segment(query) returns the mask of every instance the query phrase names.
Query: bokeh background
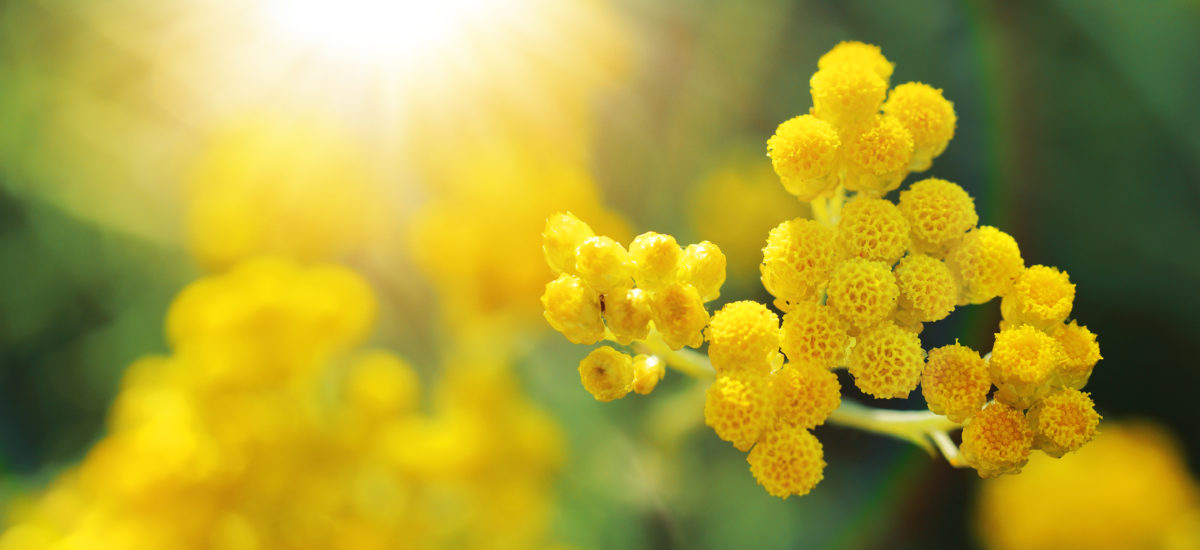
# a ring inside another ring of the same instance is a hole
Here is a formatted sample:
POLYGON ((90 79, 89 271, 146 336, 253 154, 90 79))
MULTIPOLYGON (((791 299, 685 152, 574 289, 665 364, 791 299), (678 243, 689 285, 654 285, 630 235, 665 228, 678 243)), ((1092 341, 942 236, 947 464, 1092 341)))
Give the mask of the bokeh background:
MULTIPOLYGON (((819 56, 842 39, 874 43, 897 65, 892 82, 922 81, 943 89, 959 116, 957 135, 929 174, 959 183, 976 198, 981 224, 996 225, 1016 237, 1026 262, 1063 267, 1078 286, 1073 316, 1098 334, 1104 358, 1088 386, 1106 422, 1141 421, 1167 433, 1165 447, 1184 464, 1177 486, 1200 471, 1200 361, 1194 348, 1200 321, 1200 2, 1178 1, 754 2, 583 0, 401 2, 376 13, 372 2, 8 0, 0 3, 0 488, 7 503, 30 497, 80 461, 106 433, 106 419, 126 368, 141 356, 170 352, 162 326, 169 303, 190 282, 262 253, 343 264, 366 278, 376 292, 380 313, 370 341, 408 359, 428 389, 454 372, 459 347, 486 347, 511 372, 522 395, 559 425, 563 458, 551 475, 548 522, 537 544, 585 548, 988 548, 976 511, 986 483, 900 442, 829 426, 817 429, 827 452, 826 478, 811 495, 781 502, 755 486, 741 454, 714 436, 699 419, 703 388, 673 372, 653 395, 600 405, 581 389, 574 364, 587 353, 546 328, 536 299, 551 275, 541 262, 539 234, 546 214, 569 209, 620 241, 646 230, 675 234, 683 243, 714 240, 728 253, 730 277, 719 300, 766 299, 756 274, 767 229, 806 210, 778 186, 763 150, 777 123, 808 110, 807 82, 819 56)), ((921 335, 927 348, 955 340, 987 350, 999 318, 998 302, 959 311, 921 335)), ((923 408, 917 395, 898 408, 923 408)), ((1102 499, 1107 478, 1090 488, 1102 499)))

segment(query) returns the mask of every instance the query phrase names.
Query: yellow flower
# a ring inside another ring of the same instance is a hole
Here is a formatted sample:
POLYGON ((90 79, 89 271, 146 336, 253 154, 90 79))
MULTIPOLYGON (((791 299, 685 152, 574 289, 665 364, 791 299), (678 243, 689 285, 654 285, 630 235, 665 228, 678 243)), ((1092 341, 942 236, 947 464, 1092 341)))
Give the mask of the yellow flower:
POLYGON ((845 206, 838 224, 838 240, 847 257, 881 261, 889 265, 893 264, 903 255, 909 246, 909 225, 896 205, 887 200, 860 196, 845 206))
POLYGON ((846 324, 828 306, 813 302, 799 302, 783 317, 781 347, 788 359, 794 363, 809 363, 831 368, 843 364, 846 358, 849 341, 846 324))
POLYGON ((655 356, 642 355, 638 355, 633 358, 634 378, 632 390, 641 395, 647 395, 653 391, 657 384, 665 375, 665 366, 662 360, 655 356))
POLYGON ((626 288, 610 292, 602 296, 603 306, 603 317, 609 330, 617 342, 623 345, 630 345, 633 341, 645 339, 649 333, 652 314, 649 294, 638 288, 626 288))
POLYGON ((702 331, 709 321, 709 315, 697 290, 691 285, 677 282, 651 293, 652 318, 656 328, 662 335, 665 342, 674 350, 685 346, 696 348, 701 346, 703 342, 702 331))
POLYGON ((764 434, 760 442, 750 452, 747 458, 752 473, 756 480, 771 495, 785 499, 792 495, 802 496, 810 492, 823 478, 823 472, 826 465, 821 444, 817 438, 807 430, 784 426, 780 426, 764 434))
POLYGON ((1024 268, 1024 263, 1016 242, 1011 236, 991 226, 981 226, 967 233, 959 244, 949 252, 945 261, 964 286, 960 304, 980 304, 1007 293, 1024 268))
POLYGON ((855 258, 844 262, 834 271, 827 290, 827 305, 852 327, 856 330, 864 330, 874 326, 888 317, 895 309, 899 293, 899 289, 896 280, 886 263, 855 258))
POLYGON ((1073 321, 1069 324, 1061 325, 1051 334, 1062 347, 1066 355, 1066 359, 1059 371, 1060 382, 1065 386, 1077 389, 1082 388, 1087 382, 1097 362, 1102 359, 1096 336, 1085 327, 1073 321))
POLYGON ((958 243, 967 231, 975 227, 978 221, 973 199, 958 185, 945 180, 930 178, 912 184, 899 195, 899 208, 910 224, 914 249, 941 258, 954 245, 958 243))
POLYGON ((627 252, 621 244, 606 236, 597 236, 587 239, 576 248, 575 265, 579 275, 593 290, 603 294, 619 288, 626 288, 631 285, 633 265, 627 252))
POLYGON ((767 149, 773 168, 788 192, 804 202, 812 200, 837 186, 836 171, 838 167, 838 150, 841 143, 836 129, 829 123, 810 115, 801 115, 780 124, 775 133, 767 142, 767 149))
POLYGON ((726 279, 726 257, 717 245, 707 240, 697 244, 690 244, 684 251, 681 276, 683 280, 695 287, 699 293, 703 302, 707 302, 717 299, 720 294, 720 290, 726 279))
POLYGON ((594 350, 580 362, 578 369, 584 388, 598 401, 606 402, 622 398, 631 390, 634 383, 635 371, 632 358, 607 346, 602 346, 594 350))
POLYGON ((755 301, 740 301, 727 304, 714 314, 707 328, 708 354, 714 368, 719 375, 731 375, 747 372, 762 374, 769 372, 772 359, 779 352, 780 334, 778 317, 765 306, 755 301))
POLYGON ((888 82, 877 73, 873 67, 849 64, 838 64, 819 69, 810 79, 810 89, 813 101, 813 115, 841 129, 848 129, 870 124, 886 95, 888 82))
POLYGON ((790 363, 770 376, 770 392, 777 424, 804 429, 809 429, 822 424, 840 404, 840 385, 834 371, 816 365, 799 363, 790 363))
POLYGON ((769 382, 765 376, 751 373, 744 373, 737 376, 721 376, 716 379, 706 392, 704 412, 705 421, 721 439, 731 442, 736 448, 744 452, 749 450, 759 439, 763 432, 770 427, 774 418, 773 404, 769 397, 769 382))
POLYGON ((546 219, 545 228, 542 233, 543 245, 543 252, 547 263, 555 274, 577 274, 576 267, 576 251, 579 246, 588 239, 595 236, 590 226, 569 212, 560 212, 552 215, 546 219))
POLYGON ((545 292, 542 297, 545 318, 553 328, 561 333, 572 343, 589 345, 597 342, 604 337, 604 326, 601 315, 600 296, 578 277, 564 273, 556 279, 547 284, 545 292))
POLYGON ((673 236, 660 234, 653 232, 648 232, 637 236, 630 245, 629 252, 635 267, 634 276, 638 286, 647 290, 656 290, 675 282, 678 277, 678 273, 683 257, 683 253, 673 236))
POLYGON ((957 120, 952 103, 944 98, 941 90, 921 83, 911 82, 896 86, 889 94, 887 100, 882 107, 883 112, 896 118, 910 133, 914 142, 914 151, 910 166, 912 171, 924 171, 930 167, 933 159, 943 152, 954 134, 957 120))
POLYGON ((900 290, 899 302, 902 308, 916 312, 916 320, 922 322, 934 322, 945 318, 954 309, 959 291, 959 286, 949 268, 941 260, 922 254, 910 254, 901 260, 894 270, 900 290))
POLYGON ((1030 426, 1034 433, 1034 446, 1051 456, 1060 457, 1066 453, 1076 451, 1091 440, 1096 434, 1101 416, 1095 411, 1094 404, 1088 394, 1074 389, 1064 388, 1051 393, 1030 408, 1027 415, 1030 426))
POLYGON ((1054 268, 1040 265, 1035 265, 1025 269, 1016 280, 1011 291, 1002 298, 1001 309, 1005 321, 1011 323, 1026 323, 1043 330, 1061 324, 1070 313, 1075 293, 1075 285, 1070 283, 1067 273, 1054 268))
POLYGON ((879 196, 898 187, 908 172, 908 168, 913 154, 913 140, 907 129, 893 117, 884 115, 875 117, 874 121, 862 131, 848 138, 845 144, 843 154, 846 164, 847 172, 843 184, 847 190, 862 192, 870 196, 879 196))
POLYGON ((776 298, 775 305, 786 312, 791 309, 790 303, 813 299, 818 287, 828 279, 839 257, 835 244, 836 234, 834 229, 809 219, 797 218, 781 223, 770 231, 763 253, 763 261, 760 267, 763 285, 776 298))
POLYGON ((985 407, 974 416, 963 430, 961 450, 964 461, 979 472, 980 477, 989 478, 1004 474, 1019 472, 1028 460, 1033 441, 1033 435, 1021 411, 999 402, 994 402, 985 407))
POLYGON ((924 352, 917 334, 905 330, 889 321, 862 333, 851 351, 849 369, 850 374, 854 377, 856 386, 865 393, 881 399, 906 397, 919 384, 924 364, 924 352))
POLYGON ((886 82, 890 79, 894 69, 894 63, 889 62, 882 54, 881 49, 877 46, 855 41, 843 41, 838 44, 818 60, 818 68, 823 69, 834 66, 851 65, 868 67, 886 82))
POLYGON ((1050 391, 1056 369, 1067 360, 1061 345, 1051 337, 1026 324, 1015 328, 1006 329, 996 334, 989 367, 989 372, 993 382, 999 389, 995 395, 996 400, 1024 409, 1043 397, 1050 391))
POLYGON ((940 347, 929 351, 928 360, 923 372, 921 384, 922 392, 930 411, 947 416, 952 421, 963 422, 976 414, 983 406, 987 399, 987 395, 992 385, 989 377, 987 364, 976 351, 956 343, 952 345, 940 347))

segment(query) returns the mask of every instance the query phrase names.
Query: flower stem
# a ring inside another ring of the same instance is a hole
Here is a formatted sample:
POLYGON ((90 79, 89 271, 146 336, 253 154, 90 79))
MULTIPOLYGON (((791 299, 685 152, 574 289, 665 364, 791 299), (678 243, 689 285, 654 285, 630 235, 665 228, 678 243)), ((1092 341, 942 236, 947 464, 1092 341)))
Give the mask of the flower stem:
POLYGON ((843 400, 840 405, 828 419, 829 423, 890 436, 910 442, 924 449, 933 456, 940 452, 953 467, 964 467, 956 445, 950 440, 948 432, 962 426, 946 418, 928 411, 900 411, 870 408, 852 401, 843 400))

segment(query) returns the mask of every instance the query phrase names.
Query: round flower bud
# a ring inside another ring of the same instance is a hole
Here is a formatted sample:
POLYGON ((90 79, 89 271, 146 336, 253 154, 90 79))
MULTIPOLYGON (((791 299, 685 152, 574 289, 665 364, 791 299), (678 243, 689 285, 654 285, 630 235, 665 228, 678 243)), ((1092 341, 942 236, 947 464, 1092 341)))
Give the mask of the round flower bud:
POLYGON ((696 288, 704 302, 712 301, 719 297, 721 288, 726 278, 726 258, 718 246, 708 241, 689 245, 684 252, 682 268, 684 280, 696 288))
POLYGON ((1003 330, 996 335, 989 366, 989 373, 993 382, 999 389, 995 396, 996 400, 1024 409, 1043 397, 1050 391, 1057 368, 1067 360, 1061 345, 1048 335, 1028 325, 1022 325, 1017 327, 1003 330))
POLYGON ((603 316, 609 330, 617 342, 623 345, 628 345, 637 340, 644 340, 648 335, 652 316, 650 295, 641 289, 635 288, 627 288, 610 292, 602 296, 603 304, 603 316))
POLYGON ((594 236, 592 229, 585 223, 569 212, 552 214, 546 221, 545 228, 542 234, 543 240, 543 252, 548 265, 557 274, 567 273, 575 275, 575 259, 577 247, 588 239, 594 236))
POLYGON ((760 269, 764 286, 776 299, 775 305, 786 312, 791 308, 789 304, 813 299, 819 286, 827 281, 839 257, 835 244, 836 234, 834 229, 809 219, 797 218, 780 224, 769 232, 760 269))
POLYGON ((675 283, 651 293, 652 318, 656 327, 669 347, 676 350, 686 345, 695 348, 703 343, 702 331, 708 322, 709 316, 695 287, 682 283, 675 283))
POLYGON ((899 208, 910 224, 914 249, 938 257, 943 257, 950 248, 959 242, 967 231, 975 227, 978 221, 973 199, 959 186, 946 180, 930 178, 913 184, 899 195, 899 208))
POLYGON ((899 294, 899 289, 895 278, 887 264, 882 262, 865 260, 856 258, 844 262, 834 271, 827 288, 827 305, 854 329, 859 330, 867 329, 886 319, 895 308, 899 294))
POLYGON ((843 148, 843 157, 846 162, 847 173, 843 183, 847 190, 858 191, 877 196, 898 188, 907 172, 913 153, 913 141, 907 129, 894 118, 889 116, 878 116, 869 127, 847 139, 843 148))
POLYGON ((836 129, 827 122, 810 115, 801 115, 788 120, 779 125, 774 135, 768 139, 767 148, 774 169, 787 191, 802 201, 810 201, 835 187, 839 181, 834 176, 838 165, 838 149, 841 143, 836 129))
POLYGON ((1015 282, 1011 291, 1002 298, 1001 309, 1005 321, 1018 324, 1023 323, 1045 330, 1062 323, 1070 313, 1075 293, 1075 285, 1070 283, 1068 274, 1051 267, 1037 265, 1024 269, 1015 282))
POLYGON ((627 252, 621 244, 606 236, 596 236, 586 240, 577 247, 575 262, 576 269, 580 277, 597 292, 606 293, 613 290, 630 286, 633 269, 633 265, 627 252))
POLYGON ((877 46, 855 41, 842 41, 818 60, 818 68, 823 69, 838 66, 852 65, 868 67, 886 82, 890 79, 894 69, 894 63, 889 62, 882 54, 881 49, 877 46))
POLYGON ((1053 334, 1054 339, 1062 346, 1066 356, 1066 360, 1060 367, 1058 375, 1060 385, 1076 389, 1082 388, 1087 382, 1097 362, 1102 359, 1096 336, 1085 327, 1073 321, 1069 324, 1060 326, 1053 334))
POLYGON ((731 442, 738 450, 746 451, 757 442, 764 431, 769 428, 773 419, 773 413, 767 391, 769 386, 765 376, 754 374, 746 374, 735 377, 727 376, 718 377, 706 392, 706 398, 704 410, 705 421, 721 439, 731 442))
POLYGON ((807 430, 792 427, 780 426, 763 435, 762 439, 747 456, 751 472, 757 481, 770 495, 786 499, 792 495, 802 496, 810 492, 823 478, 823 472, 826 465, 823 454, 823 447, 817 438, 807 430))
POLYGON ((860 196, 844 206, 838 226, 838 240, 847 257, 881 261, 889 265, 893 264, 903 255, 909 246, 909 228, 908 223, 895 204, 887 200, 860 196))
POLYGON ((652 232, 648 232, 635 237, 630 246, 629 252, 634 265, 634 277, 638 286, 648 290, 654 290, 676 282, 683 253, 673 236, 652 232))
POLYGON ((956 343, 929 351, 928 359, 923 372, 921 385, 923 395, 931 412, 943 415, 955 422, 963 422, 976 414, 983 406, 987 399, 987 395, 991 387, 987 364, 976 351, 956 343))
POLYGON ((860 335, 850 354, 849 373, 854 377, 856 386, 865 393, 881 399, 906 397, 919 385, 924 364, 924 351, 918 336, 914 333, 903 329, 891 322, 886 322, 860 335))
POLYGON ((755 301, 739 301, 727 304, 714 314, 707 328, 708 354, 717 375, 730 375, 748 371, 763 375, 769 372, 771 360, 778 353, 780 341, 779 318, 765 306, 755 301))
POLYGON ((792 363, 808 363, 830 368, 842 365, 846 358, 849 339, 845 322, 840 319, 830 307, 815 302, 801 302, 795 304, 793 309, 783 316, 781 348, 792 363))
POLYGON ((1101 417, 1095 410, 1093 402, 1087 394, 1074 389, 1064 388, 1051 393, 1031 407, 1027 415, 1028 423, 1034 434, 1033 446, 1051 456, 1060 457, 1066 453, 1076 451, 1091 440, 1096 434, 1101 417))
POLYGON ((633 358, 634 378, 632 389, 637 393, 643 395, 647 395, 653 391, 657 384, 665 375, 665 367, 663 361, 656 356, 650 355, 638 355, 633 358))
POLYGON ((810 86, 813 103, 813 115, 828 122, 843 132, 870 123, 877 112, 886 95, 888 83, 870 67, 855 65, 836 65, 818 70, 810 79, 810 86))
POLYGON ((910 254, 900 261, 894 270, 900 291, 900 303, 903 308, 916 313, 916 322, 933 322, 946 318, 955 307, 960 288, 949 268, 941 260, 922 254, 910 254))
POLYGON ((836 374, 830 370, 813 364, 791 363, 770 376, 770 392, 777 423, 803 429, 809 429, 824 423, 828 417, 840 404, 840 386, 836 374))
POLYGON ((544 315, 551 326, 562 334, 572 343, 589 345, 597 342, 604 337, 604 326, 601 315, 599 295, 578 277, 564 273, 547 284, 541 300, 545 310, 544 315))
POLYGON ((890 92, 887 100, 882 107, 884 113, 894 117, 910 132, 914 142, 914 151, 910 169, 914 171, 923 171, 931 167, 932 159, 942 153, 954 135, 957 120, 952 103, 943 97, 942 90, 921 83, 911 82, 899 85, 890 92))
POLYGON ((635 372, 632 358, 627 355, 607 346, 602 346, 594 350, 581 361, 578 368, 583 386, 598 401, 607 402, 624 397, 630 390, 634 382, 635 372))
POLYGON ((995 402, 990 404, 976 414, 962 431, 962 443, 960 447, 964 461, 978 472, 981 477, 988 478, 1009 473, 1018 473, 1027 461, 1033 442, 1033 435, 1021 411, 999 402, 995 402))
POLYGON ((946 262, 963 286, 963 294, 960 298, 960 304, 980 304, 1007 293, 1024 268, 1024 264, 1016 241, 1009 235, 991 226, 981 226, 967 233, 959 244, 948 253, 946 262))

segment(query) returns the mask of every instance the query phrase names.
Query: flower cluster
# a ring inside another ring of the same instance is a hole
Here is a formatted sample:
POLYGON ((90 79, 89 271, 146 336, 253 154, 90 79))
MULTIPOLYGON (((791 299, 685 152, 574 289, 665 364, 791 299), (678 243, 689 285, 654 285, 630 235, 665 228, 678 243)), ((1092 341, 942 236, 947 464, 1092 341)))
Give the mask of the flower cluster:
MULTIPOLYGON (((558 277, 546 285, 541 299, 548 323, 573 343, 590 345, 606 338, 623 345, 647 340, 653 333, 672 349, 702 346, 703 330, 710 320, 704 304, 717 298, 725 278, 726 258, 718 247, 707 241, 681 248, 673 236, 650 232, 635 236, 628 249, 609 237, 595 235, 590 226, 570 213, 558 213, 547 219, 543 239, 543 249, 547 263, 558 277)), ((596 350, 580 363, 579 370, 584 387, 599 401, 608 401, 622 397, 632 390, 645 394, 651 392, 665 371, 662 363, 647 356, 631 357, 608 346, 596 350)))
POLYGON ((560 459, 561 438, 553 421, 522 398, 507 370, 484 360, 439 382, 431 413, 423 411, 421 385, 414 369, 394 352, 360 347, 372 326, 377 302, 366 282, 352 270, 330 264, 302 267, 287 259, 260 258, 237 263, 227 272, 202 278, 185 288, 171 305, 166 324, 172 355, 142 359, 128 369, 109 418, 108 432, 76 467, 59 476, 44 496, 11 510, 12 526, 0 538, 2 549, 79 548, 306 548, 473 547, 528 548, 539 544, 550 507, 550 479, 560 459), (453 515, 438 512, 443 506, 456 511, 453 515))
MULTIPOLYGON (((799 217, 781 222, 768 232, 760 266, 761 279, 783 319, 766 305, 747 300, 728 303, 709 319, 702 303, 717 296, 716 260, 703 264, 706 255, 682 251, 671 237, 648 232, 634 240, 628 252, 611 239, 593 236, 587 225, 566 213, 550 218, 544 236, 547 262, 561 275, 547 286, 543 301, 548 322, 575 343, 593 344, 606 336, 624 344, 647 337, 651 317, 669 348, 700 345, 702 327, 715 380, 707 390, 703 417, 718 436, 748 454, 752 474, 772 496, 805 495, 821 480, 825 464, 821 445, 811 430, 831 419, 928 444, 931 437, 952 463, 974 467, 982 477, 1018 472, 1034 448, 1056 457, 1080 448, 1095 435, 1099 419, 1089 395, 1080 391, 1100 357, 1095 335, 1069 318, 1075 291, 1065 272, 1039 265, 1027 267, 1015 239, 997 228, 980 224, 973 198, 958 184, 931 176, 911 184, 893 201, 887 197, 911 172, 927 170, 952 139, 957 121, 952 104, 936 88, 911 82, 888 89, 893 67, 876 46, 846 41, 823 56, 810 82, 813 106, 809 113, 783 122, 767 143, 768 157, 785 190, 812 207, 813 219, 799 217), (984 355, 959 343, 926 351, 919 336, 926 324, 942 320, 958 307, 989 302, 999 296, 1004 319, 990 354, 984 355), (877 418, 845 419, 835 369, 846 368, 859 391, 879 399, 906 398, 920 385, 933 420, 904 429, 877 418), (944 430, 964 425, 961 449, 956 449, 944 430)), ((655 357, 632 358, 604 347, 586 358, 579 368, 586 387, 601 401, 623 396, 655 357)))

